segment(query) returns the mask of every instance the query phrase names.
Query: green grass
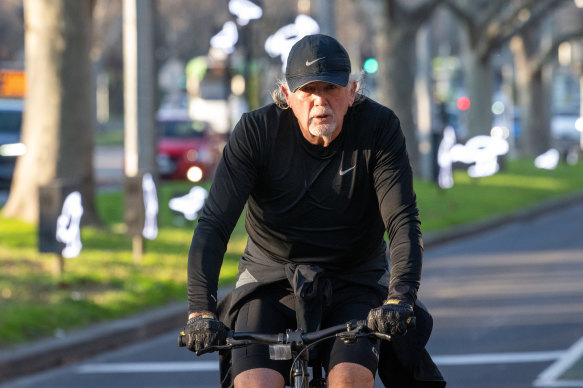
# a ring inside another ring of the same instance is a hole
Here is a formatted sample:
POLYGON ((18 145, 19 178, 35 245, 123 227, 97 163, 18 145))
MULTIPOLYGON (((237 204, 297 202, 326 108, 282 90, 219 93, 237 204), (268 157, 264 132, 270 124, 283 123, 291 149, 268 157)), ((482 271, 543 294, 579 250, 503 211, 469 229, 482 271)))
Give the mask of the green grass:
MULTIPOLYGON (((160 206, 158 239, 144 242, 145 252, 141 262, 134 262, 131 239, 126 236, 122 210, 123 198, 121 193, 106 193, 98 195, 97 208, 105 224, 104 229, 86 228, 82 230, 83 249, 79 257, 65 260, 63 276, 54 276, 52 269, 57 261, 55 255, 37 253, 36 226, 12 219, 0 218, 0 348, 6 348, 25 341, 54 335, 97 322, 122 317, 173 301, 186 301, 186 271, 188 251, 196 221, 189 221, 167 208, 168 200, 174 196, 187 193, 192 186, 186 183, 164 183, 159 190, 160 206)), ((513 161, 507 164, 506 170, 494 176, 480 179, 470 179, 463 171, 455 172, 455 187, 446 191, 437 189, 433 183, 418 180, 415 184, 421 215, 423 232, 427 233, 512 212, 547 199, 559 197, 583 190, 583 165, 571 166, 561 165, 554 171, 536 170, 531 162, 513 161)), ((237 273, 238 259, 245 247, 246 235, 241 217, 231 238, 221 272, 220 285, 233 284, 237 273)))
POLYGON ((124 123, 122 117, 110 117, 106 125, 98 128, 95 138, 96 145, 103 146, 118 146, 123 145, 124 139, 124 123))
POLYGON ((504 215, 549 199, 563 196, 578 191, 583 191, 583 169, 581 165, 571 166, 562 163, 554 170, 550 171, 535 168, 530 161, 515 160, 507 163, 507 169, 495 175, 485 178, 471 178, 463 171, 454 171, 455 186, 448 190, 440 190, 433 183, 422 181, 416 181, 415 185, 422 224, 423 233, 449 228, 454 226, 504 215))

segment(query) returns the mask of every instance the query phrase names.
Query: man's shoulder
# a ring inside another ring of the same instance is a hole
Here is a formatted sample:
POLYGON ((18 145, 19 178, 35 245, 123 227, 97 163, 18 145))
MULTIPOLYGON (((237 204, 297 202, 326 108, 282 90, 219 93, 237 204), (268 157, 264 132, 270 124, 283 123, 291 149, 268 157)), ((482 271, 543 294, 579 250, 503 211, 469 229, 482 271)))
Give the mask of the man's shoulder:
POLYGON ((289 110, 282 109, 273 103, 245 113, 241 116, 239 123, 233 133, 242 139, 255 139, 266 144, 270 143, 277 135, 281 127, 287 125, 289 118, 289 110))
POLYGON ((248 112, 242 115, 245 117, 250 118, 254 120, 276 119, 285 111, 274 103, 270 103, 261 107, 248 112))
POLYGON ((369 114, 374 113, 382 115, 386 115, 390 116, 394 115, 394 111, 386 106, 374 100, 369 97, 363 97, 359 102, 354 105, 354 110, 359 113, 364 114, 369 114))
POLYGON ((361 128, 369 128, 371 133, 376 133, 378 129, 382 129, 384 131, 387 127, 392 127, 399 121, 393 110, 382 104, 368 97, 365 97, 351 108, 352 112, 349 119, 351 125, 355 125, 361 128))

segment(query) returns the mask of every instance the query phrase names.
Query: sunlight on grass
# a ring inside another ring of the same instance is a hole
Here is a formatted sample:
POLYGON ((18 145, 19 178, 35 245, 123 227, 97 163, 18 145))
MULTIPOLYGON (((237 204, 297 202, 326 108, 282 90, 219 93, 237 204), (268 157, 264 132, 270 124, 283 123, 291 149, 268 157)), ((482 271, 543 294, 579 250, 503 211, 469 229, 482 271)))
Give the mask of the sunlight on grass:
POLYGON ((238 272, 238 262, 240 254, 236 255, 232 254, 227 254, 224 259, 220 274, 219 286, 228 286, 233 284, 236 279, 238 272))
POLYGON ((568 189, 569 185, 559 179, 551 177, 524 176, 511 174, 499 175, 495 175, 491 177, 478 179, 474 178, 470 178, 466 173, 458 173, 455 175, 456 185, 471 184, 480 184, 489 187, 501 187, 527 189, 534 189, 554 191, 558 191, 568 189))
POLYGON ((227 247, 227 252, 237 253, 242 254, 246 246, 247 241, 247 237, 248 236, 245 235, 241 236, 233 236, 230 240, 227 247))
POLYGON ((570 193, 583 190, 583 169, 581 165, 574 166, 560 165, 557 169, 552 171, 536 169, 530 164, 520 161, 512 161, 507 163, 506 170, 493 176, 481 178, 471 178, 463 171, 454 171, 454 187, 447 190, 440 189, 432 182, 417 180, 415 184, 422 227, 424 233, 456 226, 466 223, 493 218, 533 205, 547 199, 564 196, 570 193))

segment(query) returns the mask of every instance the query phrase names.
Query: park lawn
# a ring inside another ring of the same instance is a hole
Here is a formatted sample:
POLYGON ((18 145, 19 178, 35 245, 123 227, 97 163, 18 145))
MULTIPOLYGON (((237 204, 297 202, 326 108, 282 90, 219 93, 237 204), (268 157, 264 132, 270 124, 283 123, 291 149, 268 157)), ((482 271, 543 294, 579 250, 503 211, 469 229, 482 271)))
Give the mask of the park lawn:
POLYGON ((574 166, 561 164, 553 171, 535 168, 531 161, 523 160, 507 161, 505 169, 501 172, 492 176, 483 178, 471 178, 462 170, 454 171, 454 188, 447 190, 441 190, 432 182, 415 180, 415 186, 422 225, 422 229, 424 233, 447 229, 455 226, 493 218, 535 205, 546 200, 557 199, 576 192, 583 192, 583 165, 580 163, 574 166))
MULTIPOLYGON (((120 192, 99 194, 97 208, 106 226, 102 229, 82 228, 83 250, 77 258, 65 259, 64 272, 61 276, 54 275, 52 269, 57 260, 55 255, 37 253, 36 226, 12 219, 0 218, 0 348, 5 348, 27 341, 50 336, 60 336, 73 329, 101 321, 119 318, 171 302, 186 300, 186 273, 187 257, 195 221, 187 221, 167 207, 168 200, 174 196, 187 193, 191 186, 186 183, 164 183, 159 190, 160 205, 159 234, 156 240, 145 240, 145 253, 139 262, 133 260, 131 239, 125 235, 122 210, 123 198, 120 192)), ((583 164, 572 166, 562 164, 554 171, 540 170, 525 161, 509 161, 503 172, 487 178, 471 179, 462 171, 456 171, 454 188, 440 191, 432 182, 417 180, 415 185, 424 233, 437 231, 506 214, 544 201, 583 191, 583 164)), ((245 247, 246 235, 242 216, 230 240, 221 271, 220 286, 228 286, 234 282, 237 272, 237 262, 245 247)))

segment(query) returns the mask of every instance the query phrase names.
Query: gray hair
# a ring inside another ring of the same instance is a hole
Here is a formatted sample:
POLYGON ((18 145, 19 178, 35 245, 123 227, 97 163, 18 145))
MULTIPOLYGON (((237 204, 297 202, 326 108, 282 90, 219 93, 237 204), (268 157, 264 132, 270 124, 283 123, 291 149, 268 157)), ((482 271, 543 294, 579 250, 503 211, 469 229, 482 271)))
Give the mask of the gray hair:
MULTIPOLYGON (((283 109, 289 109, 285 96, 281 89, 283 86, 289 93, 289 88, 286 81, 283 78, 277 81, 276 88, 272 91, 271 96, 275 104, 279 107, 283 109)), ((349 78, 349 82, 356 82, 357 86, 355 97, 353 105, 355 105, 359 103, 365 98, 364 94, 363 85, 364 71, 359 71, 361 72, 351 74, 349 78)))

